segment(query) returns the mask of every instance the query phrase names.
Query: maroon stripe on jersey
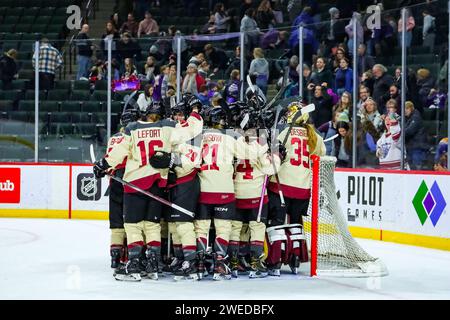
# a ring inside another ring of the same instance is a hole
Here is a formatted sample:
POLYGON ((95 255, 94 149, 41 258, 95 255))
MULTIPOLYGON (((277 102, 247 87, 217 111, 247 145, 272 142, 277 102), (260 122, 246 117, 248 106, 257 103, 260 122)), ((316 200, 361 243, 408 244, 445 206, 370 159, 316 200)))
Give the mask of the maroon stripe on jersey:
MULTIPOLYGON (((150 188, 154 183, 158 181, 158 186, 164 187, 167 181, 166 179, 162 179, 159 173, 157 173, 152 175, 132 181, 129 182, 132 183, 132 184, 144 190, 146 190, 150 188), (161 182, 163 185, 161 186, 161 182)), ((139 192, 134 189, 128 186, 124 185, 124 192, 129 193, 134 193, 139 192)))
POLYGON ((178 178, 177 179, 175 184, 168 185, 168 188, 171 188, 178 185, 191 181, 195 178, 197 174, 197 170, 194 169, 191 173, 182 177, 178 178))
POLYGON ((140 247, 144 246, 144 242, 142 241, 138 241, 136 242, 135 242, 128 244, 128 248, 131 249, 135 247, 141 246, 140 247))
POLYGON ((182 246, 182 244, 173 244, 173 247, 176 248, 181 248, 182 246))
POLYGON ((161 242, 157 241, 151 241, 147 243, 147 246, 153 247, 157 246, 155 247, 161 246, 161 242))
POLYGON ((189 115, 192 116, 199 120, 202 120, 202 118, 198 113, 194 112, 193 112, 189 115))
MULTIPOLYGON (((283 194, 283 196, 294 199, 310 199, 311 189, 307 189, 294 187, 282 184, 280 184, 283 194)), ((277 193, 279 192, 277 183, 271 182, 270 181, 268 188, 271 192, 277 193)))
MULTIPOLYGON (((236 208, 241 209, 252 209, 259 208, 260 198, 259 196, 258 198, 244 199, 236 199, 236 208)), ((269 196, 265 195, 263 200, 263 204, 267 204, 268 202, 268 197, 269 196)))
POLYGON ((225 240, 225 239, 218 237, 217 236, 215 240, 218 244, 226 246, 228 245, 228 241, 225 240))
POLYGON ((233 246, 239 246, 239 241, 230 240, 229 243, 230 247, 231 246, 235 245, 233 246))
POLYGON ((113 244, 109 247, 112 249, 122 249, 123 247, 123 245, 117 244, 113 244))
POLYGON ((196 251, 196 246, 194 245, 186 245, 188 246, 183 246, 183 250, 189 250, 196 251))
POLYGON ((380 163, 380 168, 385 169, 400 169, 401 165, 401 163, 400 161, 396 161, 394 162, 384 163, 380 163))
POLYGON ((247 245, 248 243, 248 241, 240 241, 240 246, 242 247, 247 245))
POLYGON ((200 238, 197 238, 197 242, 199 242, 205 245, 205 247, 207 243, 207 239, 202 237, 198 237, 200 238))
POLYGON ((235 201, 235 197, 234 193, 223 193, 205 192, 201 192, 199 199, 199 203, 208 204, 225 204, 230 203, 235 201))
POLYGON ((254 240, 256 241, 251 241, 250 245, 251 244, 253 246, 263 246, 264 244, 264 242, 262 241, 258 241, 254 240))

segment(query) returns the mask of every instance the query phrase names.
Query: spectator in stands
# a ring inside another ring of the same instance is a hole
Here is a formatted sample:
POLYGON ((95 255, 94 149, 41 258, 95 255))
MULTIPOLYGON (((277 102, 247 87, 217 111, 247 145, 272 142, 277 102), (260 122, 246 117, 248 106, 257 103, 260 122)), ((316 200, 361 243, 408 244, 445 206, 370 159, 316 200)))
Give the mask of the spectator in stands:
POLYGON ((264 57, 264 51, 260 48, 255 48, 253 51, 253 55, 254 59, 252 61, 250 65, 249 74, 256 76, 256 84, 262 91, 266 96, 267 92, 267 86, 269 78, 269 66, 268 62, 264 57))
MULTIPOLYGON (((415 25, 415 21, 412 13, 410 9, 406 7, 406 32, 405 36, 406 42, 406 48, 409 48, 411 45, 413 35, 412 30, 414 29, 415 25)), ((402 23, 402 19, 401 16, 398 22, 398 43, 401 47, 402 41, 402 27, 403 27, 402 23)))
POLYGON ((204 84, 202 85, 201 85, 199 89, 199 93, 197 94, 197 98, 201 101, 204 106, 205 106, 209 105, 210 101, 209 101, 210 99, 208 95, 208 89, 206 85, 204 84))
MULTIPOLYGON (((358 48, 358 53, 361 57, 361 53, 359 53, 359 50, 364 41, 364 29, 362 25, 361 18, 361 14, 357 13, 359 12, 354 12, 352 18, 349 23, 345 26, 345 31, 347 34, 348 39, 347 44, 348 49, 351 54, 353 52, 354 38, 353 24, 356 19, 356 29, 357 27, 356 36, 356 41, 357 41, 356 45, 358 48)), ((364 51, 363 56, 365 55, 366 47, 364 44, 364 51)), ((361 73, 358 75, 361 75, 363 70, 364 71, 368 69, 366 68, 362 69, 361 73)), ((373 66, 369 66, 371 67, 367 67, 370 68, 373 66)))
POLYGON ((97 80, 101 80, 105 78, 106 76, 106 69, 105 71, 106 66, 103 60, 99 60, 91 67, 89 75, 89 80, 91 83, 95 83, 97 80))
POLYGON ((434 88, 435 82, 434 78, 432 77, 430 72, 428 69, 422 68, 418 70, 417 71, 417 85, 419 100, 419 106, 422 110, 426 104, 427 100, 427 98, 432 88, 434 88))
POLYGON ((141 54, 141 49, 137 41, 133 39, 132 38, 130 33, 126 32, 124 33, 123 33, 120 40, 117 45, 117 50, 121 60, 123 60, 127 58, 131 58, 133 59, 140 60, 141 54))
POLYGON ((239 11, 240 15, 239 17, 241 21, 243 17, 244 17, 248 9, 256 7, 252 0, 243 0, 243 3, 241 5, 239 11))
POLYGON ((89 24, 84 24, 81 30, 77 36, 75 42, 78 50, 77 57, 77 64, 78 68, 77 75, 77 80, 88 77, 89 70, 91 66, 91 59, 93 52, 93 47, 92 43, 89 39, 89 34, 88 36, 89 28, 89 24))
POLYGON ((362 105, 362 110, 361 108, 358 112, 358 116, 361 122, 363 122, 367 121, 371 122, 374 127, 378 132, 382 132, 383 130, 383 119, 381 115, 378 110, 376 102, 371 98, 369 97, 362 105))
POLYGON ((260 32, 256 21, 255 20, 255 16, 256 14, 254 8, 249 8, 246 12, 244 17, 242 18, 240 28, 240 32, 244 32, 244 38, 246 46, 245 50, 250 53, 254 48, 258 46, 260 37, 260 32))
POLYGON ((325 58, 321 57, 317 58, 315 66, 316 66, 315 70, 313 72, 311 77, 311 81, 308 85, 308 90, 313 91, 316 85, 317 85, 325 87, 332 87, 333 80, 333 76, 330 70, 326 69, 326 63, 325 58))
POLYGON ((382 100, 385 106, 390 100, 394 100, 400 112, 395 111, 400 114, 401 114, 401 108, 400 110, 401 102, 401 98, 400 89, 394 84, 389 87, 389 92, 387 95, 383 96, 382 100))
POLYGON ((146 80, 147 80, 153 83, 154 81, 155 83, 155 78, 159 73, 158 67, 156 64, 155 58, 152 56, 148 56, 145 64, 144 65, 144 72, 146 80))
POLYGON ((337 70, 335 80, 335 92, 340 96, 346 91, 350 93, 354 92, 353 91, 353 71, 349 66, 349 60, 346 58, 344 58, 340 60, 340 68, 337 70))
POLYGON ((190 58, 189 63, 193 63, 199 66, 205 61, 205 56, 203 52, 201 52, 190 58))
POLYGON ((439 171, 443 172, 448 171, 448 159, 447 161, 448 153, 448 137, 444 137, 446 138, 441 139, 436 149, 435 161, 434 168, 435 171, 439 171))
POLYGON ((402 71, 401 67, 397 67, 395 70, 395 74, 393 80, 394 80, 394 84, 398 87, 400 88, 401 86, 401 81, 402 71))
POLYGON ((205 80, 198 74, 198 69, 196 65, 192 63, 188 65, 185 77, 184 78, 182 84, 182 93, 189 93, 195 95, 197 95, 199 91, 201 85, 205 84, 205 80))
POLYGON ((289 16, 289 20, 291 23, 294 22, 298 15, 301 13, 302 9, 302 0, 289 0, 288 3, 287 7, 287 11, 289 16))
POLYGON ((345 32, 345 25, 343 20, 340 20, 340 13, 338 8, 333 7, 328 10, 330 17, 329 21, 327 21, 322 32, 322 41, 326 47, 326 52, 330 52, 331 48, 335 47, 338 44, 344 41, 346 33, 345 32))
POLYGON ((211 14, 209 17, 209 19, 205 25, 204 24, 200 31, 203 34, 214 34, 216 31, 215 19, 215 15, 211 14))
POLYGON ((287 49, 288 47, 288 42, 287 44, 288 36, 288 32, 286 31, 279 31, 275 29, 271 29, 263 35, 261 41, 261 45, 262 49, 287 49))
POLYGON ((105 32, 102 36, 101 44, 103 55, 105 59, 105 61, 108 56, 108 41, 110 40, 112 41, 111 48, 112 52, 112 56, 115 58, 117 56, 116 51, 117 50, 116 45, 120 38, 119 34, 112 23, 111 21, 107 22, 105 32))
POLYGON ((217 3, 214 10, 215 22, 215 33, 224 33, 228 32, 230 24, 231 17, 229 16, 225 10, 225 7, 223 3, 217 3))
POLYGON ((118 13, 114 13, 110 18, 110 21, 113 25, 114 29, 119 30, 122 23, 120 17, 118 13))
POLYGON ((314 91, 314 96, 311 102, 315 105, 316 109, 311 114, 315 127, 318 127, 324 123, 330 121, 332 118, 333 109, 333 105, 331 97, 327 94, 326 88, 319 85, 316 85, 314 91))
POLYGON ((126 80, 130 79, 130 77, 137 77, 138 74, 137 69, 134 64, 132 58, 128 58, 124 59, 124 71, 122 74, 121 78, 125 79, 126 80))
POLYGON ((276 24, 283 24, 284 21, 283 16, 284 0, 271 0, 272 11, 274 15, 274 19, 276 24))
MULTIPOLYGON (((326 140, 336 135, 337 134, 337 130, 336 126, 338 117, 340 116, 339 112, 334 112, 331 120, 323 124, 317 128, 317 130, 322 136, 324 140, 326 140)), ((330 141, 325 142, 326 151, 326 155, 330 156, 332 151, 334 147, 334 140, 330 140, 330 141)))
POLYGON ((169 69, 168 73, 164 76, 161 87, 161 98, 163 99, 167 97, 167 93, 169 89, 170 88, 171 88, 176 91, 177 87, 176 80, 177 82, 177 75, 176 64, 171 64, 170 66, 169 64, 169 69))
POLYGON ((347 113, 347 114, 350 118, 353 111, 352 96, 348 91, 344 91, 339 99, 338 103, 333 107, 333 111, 341 113, 347 113))
POLYGON ((437 108, 444 110, 446 107, 447 93, 443 92, 438 88, 435 88, 431 89, 429 94, 427 98, 427 101, 425 105, 426 108, 436 109, 437 108))
POLYGON ((402 154, 401 149, 401 129, 395 114, 390 114, 384 119, 385 131, 377 142, 377 148, 376 155, 379 159, 380 167, 381 169, 400 170, 401 168, 401 158, 402 154))
POLYGON ((292 54, 298 54, 299 46, 299 28, 300 24, 305 26, 304 30, 303 41, 303 61, 308 64, 312 64, 312 58, 313 54, 317 52, 319 45, 315 35, 315 26, 310 24, 314 23, 312 16, 312 9, 309 7, 305 7, 302 12, 297 18, 294 22, 291 30, 291 34, 289 40, 289 46, 291 50, 292 54))
POLYGON ((0 57, 0 78, 2 81, 2 90, 8 90, 12 89, 12 80, 18 77, 18 69, 16 61, 17 59, 17 50, 11 49, 6 52, 0 57))
POLYGON ((210 80, 209 78, 210 66, 208 62, 207 61, 203 61, 198 67, 198 73, 205 81, 209 81, 210 80))
POLYGON ((366 45, 362 43, 358 46, 358 57, 357 61, 358 67, 358 75, 361 77, 364 71, 371 70, 375 64, 375 62, 374 58, 368 55, 366 49, 366 45))
MULTIPOLYGON (((39 90, 49 90, 53 88, 54 84, 55 74, 58 69, 63 66, 63 60, 61 55, 59 51, 50 44, 48 38, 42 38, 40 42, 39 55, 39 64, 38 68, 39 74, 39 90)), ((35 54, 33 54, 32 64, 35 68, 35 54)))
POLYGON ((154 87, 150 84, 146 84, 144 87, 144 91, 139 96, 137 102, 138 105, 140 110, 143 112, 147 109, 147 107, 151 105, 153 103, 154 87))
POLYGON ((381 136, 380 132, 376 130, 372 122, 368 121, 364 121, 360 122, 357 122, 356 138, 357 142, 357 163, 358 167, 362 166, 367 167, 375 167, 377 163, 376 152, 377 147, 376 142, 381 136))
POLYGON ((393 78, 387 73, 387 69, 381 64, 376 64, 372 69, 372 73, 374 77, 374 81, 373 92, 372 96, 379 108, 380 113, 383 113, 383 96, 387 94, 391 85, 393 84, 393 78))
POLYGON ((407 158, 408 163, 413 170, 421 170, 424 159, 425 161, 427 147, 425 130, 424 129, 422 117, 420 113, 414 108, 414 104, 410 101, 405 101, 405 126, 404 130, 405 138, 405 142, 407 158))
POLYGON ((131 13, 129 13, 127 17, 127 21, 123 23, 119 31, 121 33, 128 32, 134 37, 136 37, 138 33, 139 27, 139 23, 136 21, 135 20, 134 15, 131 13))
POLYGON ((227 103, 231 103, 235 102, 239 100, 240 86, 240 74, 239 70, 236 69, 231 72, 230 77, 224 91, 224 98, 227 103))
POLYGON ((368 88, 370 92, 373 92, 374 82, 374 78, 372 72, 372 70, 365 71, 362 75, 360 82, 360 84, 368 88))
POLYGON ((362 111, 363 107, 363 103, 370 97, 370 92, 369 88, 361 84, 359 87, 359 99, 357 105, 357 111, 358 113, 362 111))
POLYGON ((159 74, 155 77, 154 84, 154 92, 153 96, 155 101, 162 101, 162 88, 164 77, 168 76, 169 72, 169 66, 167 65, 162 65, 160 69, 160 74, 159 74))
POLYGON ((256 15, 256 20, 260 29, 265 30, 272 29, 275 25, 275 19, 274 14, 271 7, 271 4, 269 0, 262 0, 257 10, 256 15))
POLYGON ((157 22, 153 19, 151 13, 148 11, 146 11, 144 20, 142 20, 139 24, 138 32, 137 33, 139 38, 143 36, 144 35, 148 35, 150 36, 157 35, 159 31, 159 27, 157 22))
POLYGON ((348 58, 346 53, 345 49, 341 47, 337 47, 335 51, 333 49, 330 58, 330 68, 334 74, 335 74, 340 67, 340 63, 341 59, 346 58, 348 58))
POLYGON ((342 167, 347 168, 352 166, 352 133, 350 129, 349 123, 345 121, 338 121, 336 125, 337 130, 339 135, 339 137, 334 140, 334 147, 331 153, 331 155, 337 158, 336 167, 342 167))
MULTIPOLYGON (((240 50, 240 46, 235 47, 234 56, 229 58, 226 65, 225 75, 230 74, 231 74, 232 70, 237 69, 241 70, 240 69, 240 54, 241 54, 240 50)), ((245 61, 244 64, 244 68, 248 68, 245 65, 245 61)))
POLYGON ((211 44, 207 44, 204 48, 205 54, 207 58, 209 61, 214 73, 217 74, 219 70, 225 70, 227 65, 228 57, 225 52, 221 49, 213 47, 213 45, 211 44))

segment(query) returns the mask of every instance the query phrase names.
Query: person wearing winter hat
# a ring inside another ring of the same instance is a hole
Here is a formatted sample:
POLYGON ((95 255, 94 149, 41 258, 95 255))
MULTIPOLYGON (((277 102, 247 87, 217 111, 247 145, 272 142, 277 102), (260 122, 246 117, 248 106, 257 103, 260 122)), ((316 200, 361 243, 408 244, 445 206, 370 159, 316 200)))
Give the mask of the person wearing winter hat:
POLYGON ((192 94, 197 95, 199 91, 201 85, 205 83, 205 80, 198 74, 197 65, 193 63, 190 63, 187 68, 187 71, 182 84, 182 93, 188 93, 192 94))

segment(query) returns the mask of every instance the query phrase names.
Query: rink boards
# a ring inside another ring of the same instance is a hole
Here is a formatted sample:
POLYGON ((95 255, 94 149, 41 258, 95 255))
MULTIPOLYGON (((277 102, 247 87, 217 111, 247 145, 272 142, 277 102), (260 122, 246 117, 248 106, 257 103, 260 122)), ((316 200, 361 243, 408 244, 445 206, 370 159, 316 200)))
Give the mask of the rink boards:
MULTIPOLYGON (((336 189, 342 213, 346 218, 353 236, 402 243, 446 250, 450 250, 450 217, 448 208, 450 204, 450 174, 440 174, 424 171, 393 171, 340 169, 335 172, 336 189)), ((37 164, 23 163, 17 164, 0 164, 0 217, 84 219, 108 219, 108 179, 96 180, 92 173, 92 166, 80 164, 37 164)))

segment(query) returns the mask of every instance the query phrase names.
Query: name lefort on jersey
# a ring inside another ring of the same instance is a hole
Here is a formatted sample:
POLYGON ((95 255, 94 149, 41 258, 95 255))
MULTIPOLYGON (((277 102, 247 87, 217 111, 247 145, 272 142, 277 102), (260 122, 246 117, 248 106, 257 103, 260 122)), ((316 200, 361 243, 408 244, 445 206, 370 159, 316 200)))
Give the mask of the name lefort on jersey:
POLYGON ((137 133, 138 138, 142 139, 147 138, 159 138, 161 134, 161 129, 140 129, 142 130, 138 130, 137 133))

